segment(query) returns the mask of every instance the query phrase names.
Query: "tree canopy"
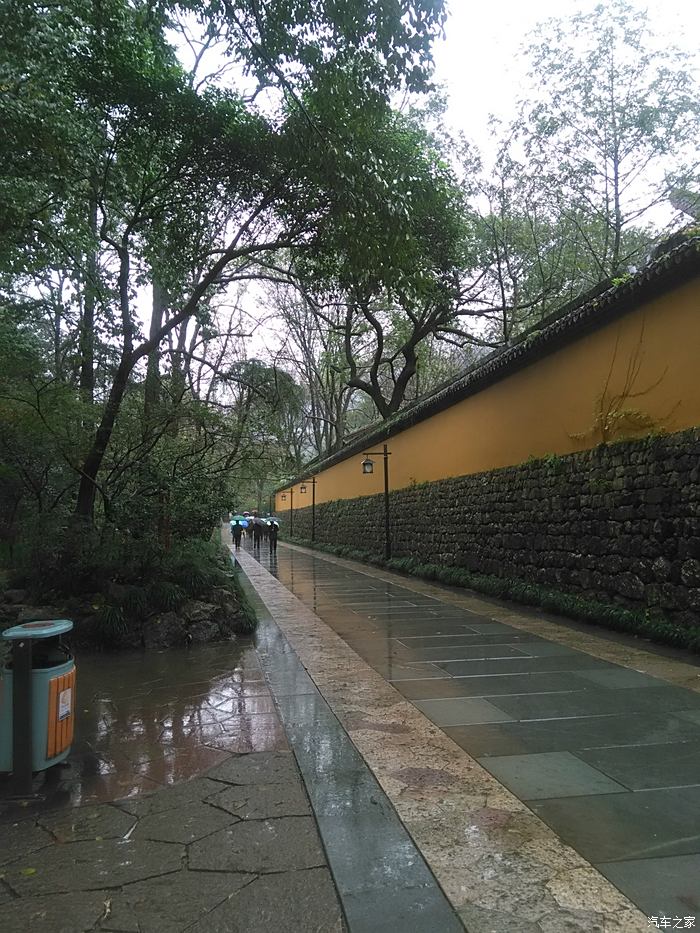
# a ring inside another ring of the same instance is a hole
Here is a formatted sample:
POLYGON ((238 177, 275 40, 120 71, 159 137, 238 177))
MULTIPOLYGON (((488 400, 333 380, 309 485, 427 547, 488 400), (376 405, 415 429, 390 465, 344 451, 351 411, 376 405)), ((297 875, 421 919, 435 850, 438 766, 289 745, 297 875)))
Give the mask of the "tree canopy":
POLYGON ((138 535, 204 534, 218 512, 245 488, 256 496, 311 457, 338 450, 347 434, 376 418, 389 418, 412 399, 494 347, 503 346, 563 303, 642 264, 664 229, 656 214, 660 203, 695 205, 700 97, 691 61, 654 41, 643 13, 618 0, 585 14, 544 23, 526 50, 533 82, 512 124, 500 126, 496 157, 490 161, 444 130, 444 104, 431 83, 432 46, 446 22, 442 0, 181 0, 56 0, 0 0, 1 70, 0 300, 0 524, 9 542, 41 515, 65 527, 123 527, 138 535))
MULTIPOLYGON (((384 179, 367 172, 363 142, 390 112, 388 96, 395 89, 423 90, 429 78, 430 46, 445 17, 441 2, 379 0, 369 3, 235 3, 65 0, 55 4, 2 0, 0 20, 4 37, 1 153, 6 170, 0 190, 0 284, 3 312, 1 408, 3 444, 3 522, 14 529, 30 514, 52 512, 129 526, 132 531, 172 527, 176 517, 199 534, 232 493, 232 477, 282 445, 294 445, 294 431, 280 410, 293 411, 299 393, 286 373, 246 360, 239 319, 221 317, 227 295, 241 283, 265 275, 265 261, 284 250, 287 256, 328 254, 351 275, 363 275, 379 242, 383 276, 407 266, 395 245, 410 222, 405 204, 398 213, 384 179), (204 49, 213 38, 240 67, 236 82, 194 81, 181 63, 173 41, 183 21, 204 49), (375 223, 349 233, 348 206, 375 223)), ((376 157, 389 151, 383 136, 376 157)))

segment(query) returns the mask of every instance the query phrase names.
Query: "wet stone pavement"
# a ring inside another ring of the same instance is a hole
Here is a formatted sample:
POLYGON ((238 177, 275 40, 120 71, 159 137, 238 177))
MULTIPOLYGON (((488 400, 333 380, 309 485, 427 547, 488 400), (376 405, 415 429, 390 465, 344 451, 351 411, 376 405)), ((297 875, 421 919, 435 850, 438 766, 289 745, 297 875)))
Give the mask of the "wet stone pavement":
POLYGON ((572 628, 467 593, 458 598, 445 589, 282 545, 276 556, 241 554, 241 563, 262 601, 281 626, 321 692, 365 758, 468 930, 570 931, 651 929, 647 916, 667 916, 683 928, 700 927, 700 669, 692 657, 678 657, 572 628))
POLYGON ((580 933, 634 933, 652 928, 646 917, 695 918, 700 912, 700 668, 692 663, 565 626, 503 604, 281 545, 277 556, 263 550, 237 552, 245 586, 262 620, 254 641, 187 650, 78 658, 78 736, 69 763, 36 780, 38 799, 23 806, 5 799, 8 788, 0 782, 0 930, 4 933, 86 933, 97 929, 120 933, 278 933, 580 933))
POLYGON ((260 622, 257 638, 258 651, 309 794, 331 870, 351 933, 423 933, 437 929, 442 933, 464 933, 463 923, 450 905, 420 851, 363 758, 302 665, 293 649, 256 592, 248 588, 248 595, 255 606, 260 622))
POLYGON ((76 743, 69 764, 36 779, 39 799, 24 806, 2 798, 9 788, 0 783, 0 929, 5 933, 80 933, 97 930, 127 933, 229 933, 267 933, 281 929, 303 933, 340 933, 345 929, 341 909, 299 770, 287 742, 253 645, 225 644, 190 650, 78 658, 76 743))

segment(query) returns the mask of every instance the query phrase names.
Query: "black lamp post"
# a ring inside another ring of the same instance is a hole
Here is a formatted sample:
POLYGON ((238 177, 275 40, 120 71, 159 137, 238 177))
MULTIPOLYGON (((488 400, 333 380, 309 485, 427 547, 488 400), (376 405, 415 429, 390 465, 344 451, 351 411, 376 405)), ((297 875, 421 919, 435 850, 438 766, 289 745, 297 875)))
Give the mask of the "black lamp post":
MULTIPOLYGON (((315 540, 315 493, 316 479, 314 475, 309 481, 312 488, 312 517, 311 540, 312 544, 315 540)), ((305 495, 307 488, 307 484, 305 483, 300 485, 300 492, 305 495)))
MULTIPOLYGON (((293 534, 293 487, 290 487, 290 538, 293 534)), ((280 497, 283 502, 286 501, 286 493, 283 492, 280 497)))
POLYGON ((391 455, 387 448, 387 444, 383 444, 383 452, 368 452, 364 454, 365 459, 362 462, 362 472, 367 475, 373 473, 374 463, 370 458, 372 456, 383 456, 384 460, 384 494, 385 516, 385 557, 387 560, 391 558, 391 544, 390 529, 389 506, 389 480, 388 457, 391 455))

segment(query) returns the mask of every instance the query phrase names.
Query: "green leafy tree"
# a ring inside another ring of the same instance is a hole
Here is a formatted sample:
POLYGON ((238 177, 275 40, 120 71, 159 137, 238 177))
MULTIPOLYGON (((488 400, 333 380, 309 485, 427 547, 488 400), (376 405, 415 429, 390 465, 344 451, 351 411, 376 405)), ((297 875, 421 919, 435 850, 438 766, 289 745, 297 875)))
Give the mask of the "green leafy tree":
POLYGON ((535 86, 533 96, 522 103, 517 129, 519 140, 528 156, 531 176, 535 172, 543 188, 552 192, 554 209, 576 233, 576 239, 600 280, 620 274, 643 259, 651 236, 642 229, 652 218, 652 209, 666 201, 671 178, 680 173, 691 177, 698 171, 697 140, 700 127, 700 94, 694 59, 668 44, 660 44, 652 35, 647 14, 623 0, 616 0, 570 18, 549 20, 538 29, 527 53, 535 86))
POLYGON ((124 432, 118 423, 124 407, 135 406, 134 388, 146 368, 142 444, 161 437, 151 418, 159 396, 161 349, 176 335, 176 352, 170 355, 175 398, 184 386, 178 365, 194 327, 206 327, 211 299, 233 282, 256 276, 255 261, 280 249, 311 251, 321 239, 333 239, 348 269, 364 267, 369 249, 357 249, 357 228, 341 227, 348 202, 386 215, 391 213, 391 191, 365 181, 361 149, 338 145, 348 137, 347 115, 361 128, 361 115, 382 112, 388 92, 402 84, 415 89, 426 85, 431 41, 443 19, 441 3, 382 0, 340 8, 336 3, 266 4, 187 3, 183 5, 107 0, 101 4, 70 0, 50 6, 4 0, 0 15, 12 37, 5 60, 4 119, 12 127, 5 140, 10 173, 0 206, 7 220, 2 262, 8 295, 24 276, 28 295, 33 287, 29 279, 68 266, 70 313, 54 313, 56 341, 72 348, 78 371, 71 378, 87 406, 71 460, 77 478, 76 515, 92 520, 98 498, 109 509, 104 474, 111 475, 109 447, 124 432), (209 33, 225 36, 229 56, 272 92, 273 113, 256 107, 248 95, 212 84, 198 85, 183 71, 167 38, 177 10, 185 7, 209 33), (144 334, 137 306, 138 294, 150 283, 157 293, 149 329, 144 334))
POLYGON ((302 411, 298 417, 303 423, 297 428, 302 446, 307 443, 309 456, 322 457, 340 448, 345 435, 347 415, 354 391, 348 384, 349 372, 343 348, 342 330, 344 318, 343 308, 336 305, 326 306, 322 309, 298 286, 279 283, 269 289, 269 299, 277 313, 282 334, 281 344, 275 353, 275 358, 281 366, 290 368, 304 388, 302 411))
POLYGON ((452 330, 456 316, 457 274, 462 258, 464 219, 461 194, 446 157, 436 142, 412 115, 403 115, 386 108, 369 120, 356 114, 354 122, 349 122, 338 145, 345 151, 334 186, 344 194, 335 204, 340 213, 317 249, 305 252, 292 271, 316 317, 316 327, 331 330, 341 340, 349 388, 369 396, 381 418, 387 418, 401 408, 416 370, 419 344, 432 335, 452 330), (363 170, 351 167, 351 156, 365 153, 363 170), (354 181, 348 190, 342 187, 346 173, 352 173, 354 181))

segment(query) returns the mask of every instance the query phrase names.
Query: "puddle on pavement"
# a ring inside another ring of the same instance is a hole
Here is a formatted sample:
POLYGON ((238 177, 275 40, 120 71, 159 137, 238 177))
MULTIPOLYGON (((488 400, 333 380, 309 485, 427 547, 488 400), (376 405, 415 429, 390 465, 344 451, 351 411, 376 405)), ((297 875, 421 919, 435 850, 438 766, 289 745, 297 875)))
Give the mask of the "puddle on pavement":
MULTIPOLYGON (((150 791, 192 778, 237 752, 267 751, 286 747, 286 741, 251 640, 198 647, 111 655, 79 653, 76 658, 77 676, 76 731, 72 751, 67 762, 35 776, 35 791, 40 797, 37 806, 75 806, 118 799, 150 791)), ((10 792, 9 779, 0 780, 0 808, 10 792)))

